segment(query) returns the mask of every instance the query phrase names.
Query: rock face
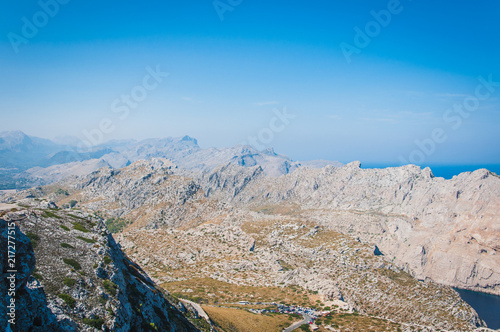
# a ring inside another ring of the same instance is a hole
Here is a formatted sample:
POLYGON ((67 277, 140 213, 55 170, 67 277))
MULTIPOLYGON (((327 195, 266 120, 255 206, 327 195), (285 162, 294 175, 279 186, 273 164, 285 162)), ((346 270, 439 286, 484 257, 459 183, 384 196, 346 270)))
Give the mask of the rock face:
POLYGON ((0 289, 2 296, 0 323, 2 330, 7 330, 8 321, 13 321, 16 325, 9 325, 13 331, 59 331, 66 327, 70 327, 65 320, 58 322, 55 316, 47 307, 47 300, 44 292, 35 287, 31 287, 33 280, 31 276, 35 267, 35 257, 31 243, 29 238, 21 232, 17 224, 13 221, 7 221, 0 218, 0 245, 3 254, 0 260, 0 264, 2 268, 2 281, 0 284, 0 289), (10 250, 15 249, 15 255, 12 256, 15 261, 14 266, 10 266, 13 261, 7 259, 8 246, 15 246, 10 248, 10 250), (18 272, 7 272, 13 270, 18 272))
MULTIPOLYGON (((110 331, 197 331, 198 329, 184 317, 140 267, 125 256, 99 218, 80 213, 69 214, 53 209, 27 210, 8 213, 0 220, 2 248, 6 248, 8 226, 15 225, 17 270, 16 295, 16 324, 9 327, 16 331, 92 331, 96 329, 110 331)), ((3 329, 7 327, 6 312, 8 296, 2 295, 0 325, 3 329)), ((3 294, 7 294, 8 283, 4 272, 0 286, 3 294)), ((8 262, 2 254, 2 271, 6 271, 8 262)))
POLYGON ((500 258, 498 254, 500 235, 500 177, 484 169, 469 173, 463 173, 450 180, 434 177, 428 168, 423 170, 415 166, 381 169, 361 169, 357 161, 340 168, 326 167, 320 170, 300 169, 293 173, 274 179, 263 176, 255 169, 221 168, 206 176, 202 181, 201 188, 210 196, 232 202, 239 206, 290 205, 299 207, 302 215, 347 234, 356 235, 365 241, 377 244, 383 253, 392 257, 409 272, 422 280, 427 277, 444 284, 500 295, 500 258), (245 188, 237 191, 233 189, 244 184, 245 188))

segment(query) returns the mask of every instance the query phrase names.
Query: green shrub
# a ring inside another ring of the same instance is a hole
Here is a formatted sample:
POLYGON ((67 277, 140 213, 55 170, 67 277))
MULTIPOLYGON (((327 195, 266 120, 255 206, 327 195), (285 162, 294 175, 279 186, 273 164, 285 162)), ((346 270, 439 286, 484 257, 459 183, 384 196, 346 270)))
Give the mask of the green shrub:
POLYGON ((60 294, 57 296, 62 299, 69 307, 74 308, 76 303, 76 300, 69 295, 64 293, 60 294))
POLYGON ((87 233, 90 232, 89 230, 85 228, 82 224, 78 222, 74 222, 73 224, 73 228, 76 230, 87 233))
POLYGON ((77 238, 88 243, 96 243, 97 241, 93 239, 85 238, 86 237, 77 236, 77 238))
POLYGON ((76 280, 71 278, 65 277, 64 282, 63 280, 64 285, 69 286, 67 287, 71 287, 75 285, 76 284, 76 280))
POLYGON ((101 329, 103 324, 104 324, 104 320, 100 318, 91 319, 89 318, 84 318, 83 321, 83 323, 87 325, 95 328, 99 330, 101 329))
POLYGON ((103 260, 106 265, 110 264, 112 261, 112 259, 108 256, 104 256, 103 260))
POLYGON ((103 282, 103 286, 106 290, 109 293, 114 296, 117 294, 117 285, 114 283, 108 280, 104 280, 103 282))
POLYGON ((74 259, 70 259, 64 258, 63 261, 65 263, 68 265, 72 266, 75 270, 79 270, 81 269, 81 265, 75 260, 74 259))
POLYGON ((40 237, 36 234, 31 232, 27 232, 26 234, 30 240, 33 248, 36 248, 40 240, 40 237))
POLYGON ((63 225, 60 225, 61 228, 66 231, 70 231, 71 230, 67 227, 63 225))
POLYGON ((112 234, 121 232, 124 228, 130 224, 130 222, 124 219, 118 218, 108 218, 105 222, 106 225, 108 229, 112 234))
POLYGON ((32 274, 34 278, 35 278, 40 281, 44 280, 43 279, 42 275, 39 275, 41 274, 35 272, 35 273, 32 274))
POLYGON ((63 195, 67 196, 69 195, 68 191, 60 188, 58 189, 54 192, 58 195, 63 195))
POLYGON ((44 213, 41 215, 45 216, 43 217, 54 218, 60 219, 63 218, 47 210, 44 210, 44 213))
POLYGON ((75 248, 69 244, 65 243, 61 243, 60 246, 64 248, 68 248, 73 249, 75 248))

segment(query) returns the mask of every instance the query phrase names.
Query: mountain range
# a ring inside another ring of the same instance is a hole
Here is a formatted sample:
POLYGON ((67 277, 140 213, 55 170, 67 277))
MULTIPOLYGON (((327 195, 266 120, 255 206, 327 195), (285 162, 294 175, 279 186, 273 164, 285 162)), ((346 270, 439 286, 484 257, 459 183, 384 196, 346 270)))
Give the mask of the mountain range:
MULTIPOLYGON (((196 139, 186 136, 179 138, 146 139, 141 141, 131 140, 114 140, 94 147, 88 151, 83 152, 76 146, 77 138, 68 137, 58 138, 56 142, 27 135, 20 131, 0 132, 0 189, 28 188, 37 185, 43 185, 58 181, 69 176, 78 176, 103 167, 108 167, 118 169, 126 166, 135 161, 157 157, 170 159, 180 167, 195 171, 204 171, 211 170, 220 165, 230 162, 244 167, 259 166, 270 176, 277 176, 290 173, 302 166, 301 162, 293 161, 287 156, 277 154, 271 149, 259 151, 250 146, 240 145, 228 148, 213 148, 201 149, 196 139)), ((316 168, 327 165, 342 166, 342 162, 319 160, 303 162, 303 166, 316 168)))
MULTIPOLYGON (((44 309, 37 315, 33 305, 26 305, 26 329, 46 324, 53 330, 91 330, 88 325, 114 330, 152 331, 159 328, 170 331, 249 331, 248 322, 266 320, 254 331, 280 331, 287 326, 286 317, 261 314, 279 304, 326 313, 316 319, 320 331, 368 330, 377 331, 484 331, 486 324, 452 287, 500 295, 500 242, 500 176, 485 169, 463 173, 448 180, 434 176, 430 169, 411 165, 381 169, 362 169, 358 160, 345 165, 326 161, 296 162, 271 150, 259 151, 247 146, 202 149, 192 137, 109 142, 77 160, 70 160, 72 150, 54 150, 55 143, 24 137, 20 133, 3 136, 2 150, 18 163, 38 145, 42 151, 38 160, 71 161, 67 163, 27 168, 12 176, 37 186, 14 192, 0 192, 0 225, 6 235, 6 224, 14 220, 27 258, 18 288, 26 303, 34 303, 44 309), (196 302, 208 320, 200 320, 196 302)), ((298 317, 290 316, 290 324, 298 317)))

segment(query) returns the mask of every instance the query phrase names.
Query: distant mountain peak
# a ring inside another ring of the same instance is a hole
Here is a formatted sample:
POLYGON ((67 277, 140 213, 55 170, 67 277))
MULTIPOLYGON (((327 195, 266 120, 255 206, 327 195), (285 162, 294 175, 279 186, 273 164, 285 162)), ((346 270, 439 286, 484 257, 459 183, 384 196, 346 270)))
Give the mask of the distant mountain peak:
POLYGON ((182 141, 186 142, 184 141, 192 142, 196 145, 198 145, 198 143, 196 139, 191 137, 187 135, 185 135, 185 136, 181 138, 181 142, 182 141))

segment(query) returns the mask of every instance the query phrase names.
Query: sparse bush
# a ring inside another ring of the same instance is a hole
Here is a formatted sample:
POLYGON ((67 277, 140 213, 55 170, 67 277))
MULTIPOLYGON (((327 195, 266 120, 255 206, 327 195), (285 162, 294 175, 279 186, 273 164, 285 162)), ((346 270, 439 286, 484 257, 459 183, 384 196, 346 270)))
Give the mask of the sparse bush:
POLYGON ((34 278, 35 278, 40 281, 44 280, 43 279, 42 275, 39 275, 41 274, 35 272, 35 273, 32 274, 34 278))
POLYGON ((120 232, 126 227, 130 224, 130 222, 124 219, 118 218, 108 218, 105 222, 106 225, 109 231, 114 234, 114 233, 118 233, 120 232))
POLYGON ((112 259, 108 256, 104 256, 103 260, 106 265, 110 264, 112 261, 112 259))
POLYGON ((30 240, 33 248, 36 248, 40 240, 40 237, 36 234, 31 232, 27 232, 26 234, 30 240))
POLYGON ((103 282, 103 286, 106 290, 109 293, 113 296, 115 296, 117 292, 117 285, 114 283, 108 280, 104 280, 103 282))
POLYGON ((65 264, 69 265, 75 269, 75 270, 79 270, 81 269, 81 265, 75 260, 74 259, 70 259, 64 258, 63 261, 65 264))
POLYGON ((83 232, 87 233, 90 232, 89 230, 85 228, 82 224, 78 222, 74 222, 73 225, 73 229, 83 232))
POLYGON ((69 307, 74 308, 76 303, 76 300, 68 294, 63 293, 58 295, 58 297, 62 299, 69 307))
POLYGON ((73 249, 75 248, 69 244, 65 243, 61 243, 60 246, 64 248, 68 248, 73 249))
POLYGON ((58 189, 54 192, 58 195, 63 195, 67 196, 69 195, 68 191, 60 188, 58 189))
POLYGON ((97 242, 96 240, 83 237, 79 236, 77 236, 77 238, 85 242, 90 243, 92 244, 97 242))
POLYGON ((61 228, 66 231, 70 231, 70 230, 67 226, 61 225, 60 226, 61 228))
POLYGON ((71 287, 75 285, 76 284, 76 280, 71 278, 66 277, 63 282, 63 284, 69 287, 71 287))
POLYGON ((47 210, 44 210, 44 213, 41 215, 45 217, 52 218, 60 219, 63 218, 47 210))
POLYGON ((83 323, 87 325, 95 328, 100 330, 101 329, 103 324, 104 324, 104 320, 101 318, 89 319, 91 318, 84 318, 83 321, 83 323))

